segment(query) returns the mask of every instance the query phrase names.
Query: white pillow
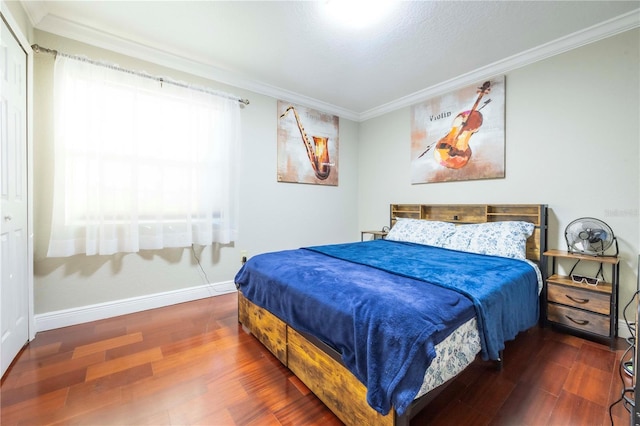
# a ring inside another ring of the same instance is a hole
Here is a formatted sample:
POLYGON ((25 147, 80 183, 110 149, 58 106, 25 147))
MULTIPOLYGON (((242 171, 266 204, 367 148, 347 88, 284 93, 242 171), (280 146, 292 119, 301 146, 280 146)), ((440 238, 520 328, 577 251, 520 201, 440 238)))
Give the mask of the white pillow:
POLYGON ((459 225, 455 227, 455 232, 444 242, 443 247, 449 249, 461 251, 468 251, 470 242, 475 232, 476 224, 471 224, 467 225, 459 225))
POLYGON ((529 236, 531 236, 535 228, 533 224, 528 222, 514 221, 503 221, 459 226, 455 233, 458 234, 458 230, 467 235, 457 236, 461 240, 469 236, 468 244, 466 250, 475 253, 519 259, 526 259, 526 242, 529 236))
POLYGON ((455 225, 451 223, 446 222, 422 220, 418 219, 398 218, 386 237, 387 240, 410 242, 441 247, 444 243, 455 230, 455 225))

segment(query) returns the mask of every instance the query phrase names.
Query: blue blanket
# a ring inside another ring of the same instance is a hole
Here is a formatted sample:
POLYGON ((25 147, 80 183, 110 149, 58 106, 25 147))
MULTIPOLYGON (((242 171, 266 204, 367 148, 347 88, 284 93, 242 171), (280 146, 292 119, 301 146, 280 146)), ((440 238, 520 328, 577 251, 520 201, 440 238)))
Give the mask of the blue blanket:
MULTIPOLYGON (((473 304, 480 308, 479 319, 484 318, 483 324, 497 322, 486 320, 486 312, 494 312, 508 324, 527 322, 530 328, 537 319, 537 288, 535 274, 530 266, 523 262, 458 252, 425 246, 378 240, 369 242, 314 247, 253 256, 238 273, 235 280, 245 296, 255 304, 267 309, 296 329, 313 334, 340 352, 345 365, 368 388, 367 399, 372 407, 385 415, 393 404, 399 414, 403 414, 418 392, 425 372, 435 355, 434 347, 454 329, 475 315, 473 304), (534 300, 517 299, 510 294, 505 302, 500 290, 490 290, 514 279, 516 266, 525 265, 533 275, 532 292, 534 300), (463 290, 452 291, 455 282, 464 281, 463 290), (535 315, 526 313, 525 305, 535 305, 535 315), (508 313, 502 302, 514 305, 514 312, 508 313), (489 285, 479 276, 487 269, 489 285), (513 315, 524 320, 511 321, 513 315), (531 324, 528 317, 536 317, 531 324), (487 293, 486 298, 476 293, 487 293), (499 266, 505 260, 507 265, 499 266)), ((516 337, 509 327, 488 334, 486 341, 500 340, 501 336, 516 337)), ((504 340, 496 347, 502 350, 504 340)))
POLYGON ((363 246, 357 243, 310 247, 309 249, 334 257, 374 267, 396 274, 415 278, 457 291, 471 298, 476 309, 481 340, 483 359, 498 359, 500 351, 504 349, 504 342, 515 338, 518 333, 536 325, 539 315, 537 274, 531 265, 519 260, 476 254, 417 244, 396 242, 385 240, 374 240, 363 246))

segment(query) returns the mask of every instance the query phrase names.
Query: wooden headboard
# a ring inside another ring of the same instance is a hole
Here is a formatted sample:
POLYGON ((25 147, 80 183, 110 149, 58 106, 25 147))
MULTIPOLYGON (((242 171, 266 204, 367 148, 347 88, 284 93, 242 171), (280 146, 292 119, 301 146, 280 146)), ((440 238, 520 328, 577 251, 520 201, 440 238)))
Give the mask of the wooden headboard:
POLYGON ((526 255, 528 259, 541 264, 543 258, 542 254, 547 250, 547 206, 535 204, 492 204, 488 205, 480 204, 390 204, 390 223, 391 227, 395 224, 396 218, 408 218, 443 221, 458 224, 466 224, 505 221, 523 221, 532 223, 536 226, 534 232, 527 242, 526 255))

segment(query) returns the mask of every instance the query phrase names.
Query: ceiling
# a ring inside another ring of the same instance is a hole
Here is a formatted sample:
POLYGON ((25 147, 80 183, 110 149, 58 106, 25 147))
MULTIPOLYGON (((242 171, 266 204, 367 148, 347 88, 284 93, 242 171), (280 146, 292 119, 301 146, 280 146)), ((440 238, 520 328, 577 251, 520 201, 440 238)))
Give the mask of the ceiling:
POLYGON ((363 120, 498 73, 503 73, 535 61, 640 25, 640 1, 395 1, 383 21, 366 28, 350 28, 329 18, 325 1, 29 1, 21 2, 35 28, 206 77, 241 88, 314 107, 355 120, 363 120))

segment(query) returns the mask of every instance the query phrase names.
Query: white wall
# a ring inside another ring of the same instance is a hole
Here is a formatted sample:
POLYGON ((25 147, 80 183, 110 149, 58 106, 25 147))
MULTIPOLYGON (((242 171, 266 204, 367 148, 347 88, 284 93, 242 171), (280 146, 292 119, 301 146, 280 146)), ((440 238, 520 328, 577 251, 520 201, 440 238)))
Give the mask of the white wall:
MULTIPOLYGON (((339 148, 339 186, 327 186, 279 183, 276 179, 276 151, 277 100, 157 66, 36 30, 34 43, 70 54, 82 54, 94 59, 111 61, 129 69, 144 70, 155 75, 168 75, 180 80, 224 90, 249 99, 251 103, 242 112, 242 176, 240 192, 240 237, 235 244, 223 247, 207 247, 200 254, 203 268, 210 283, 230 283, 241 265, 240 250, 246 250, 250 256, 267 251, 295 248, 308 245, 359 240, 357 221, 357 176, 358 124, 345 119, 340 119, 339 148)), ((34 141, 35 257, 35 314, 44 314, 157 293, 170 292, 202 285, 205 280, 189 249, 171 249, 110 256, 75 256, 68 258, 46 258, 52 200, 53 153, 52 138, 52 78, 53 56, 38 53, 35 57, 34 141)), ((213 286, 210 294, 217 294, 213 286)))
MULTIPOLYGON (((564 248, 563 230, 571 220, 587 215, 604 219, 615 231, 621 246, 621 304, 626 303, 635 288, 636 263, 640 245, 639 214, 639 175, 640 101, 639 32, 638 28, 508 73, 506 77, 506 179, 411 185, 409 174, 410 150, 409 107, 360 123, 340 119, 340 183, 338 187, 277 183, 276 178, 276 99, 229 87, 36 30, 34 42, 46 47, 116 62, 123 66, 233 92, 252 101, 243 112, 243 177, 241 185, 241 237, 231 247, 207 247, 199 256, 210 283, 230 283, 238 269, 241 249, 251 254, 310 245, 358 240, 360 229, 378 229, 388 224, 389 203, 547 203, 550 208, 550 248, 564 248)), ((50 223, 52 162, 51 56, 39 54, 35 58, 34 141, 35 183, 35 314, 43 314, 156 293, 175 291, 201 285, 204 279, 189 250, 173 249, 112 256, 76 256, 64 259, 45 258, 50 223)))
POLYGON ((502 179, 410 185, 410 109, 406 108, 360 123, 360 133, 358 202, 359 206, 359 224, 362 229, 376 229, 388 224, 390 203, 525 203, 548 204, 550 209, 549 248, 566 249, 563 230, 572 220, 586 216, 600 218, 611 226, 618 239, 621 253, 621 280, 620 305, 624 306, 636 288, 637 257, 640 252, 639 208, 640 118, 640 30, 636 29, 556 56, 508 73, 506 77, 506 177, 502 179))

